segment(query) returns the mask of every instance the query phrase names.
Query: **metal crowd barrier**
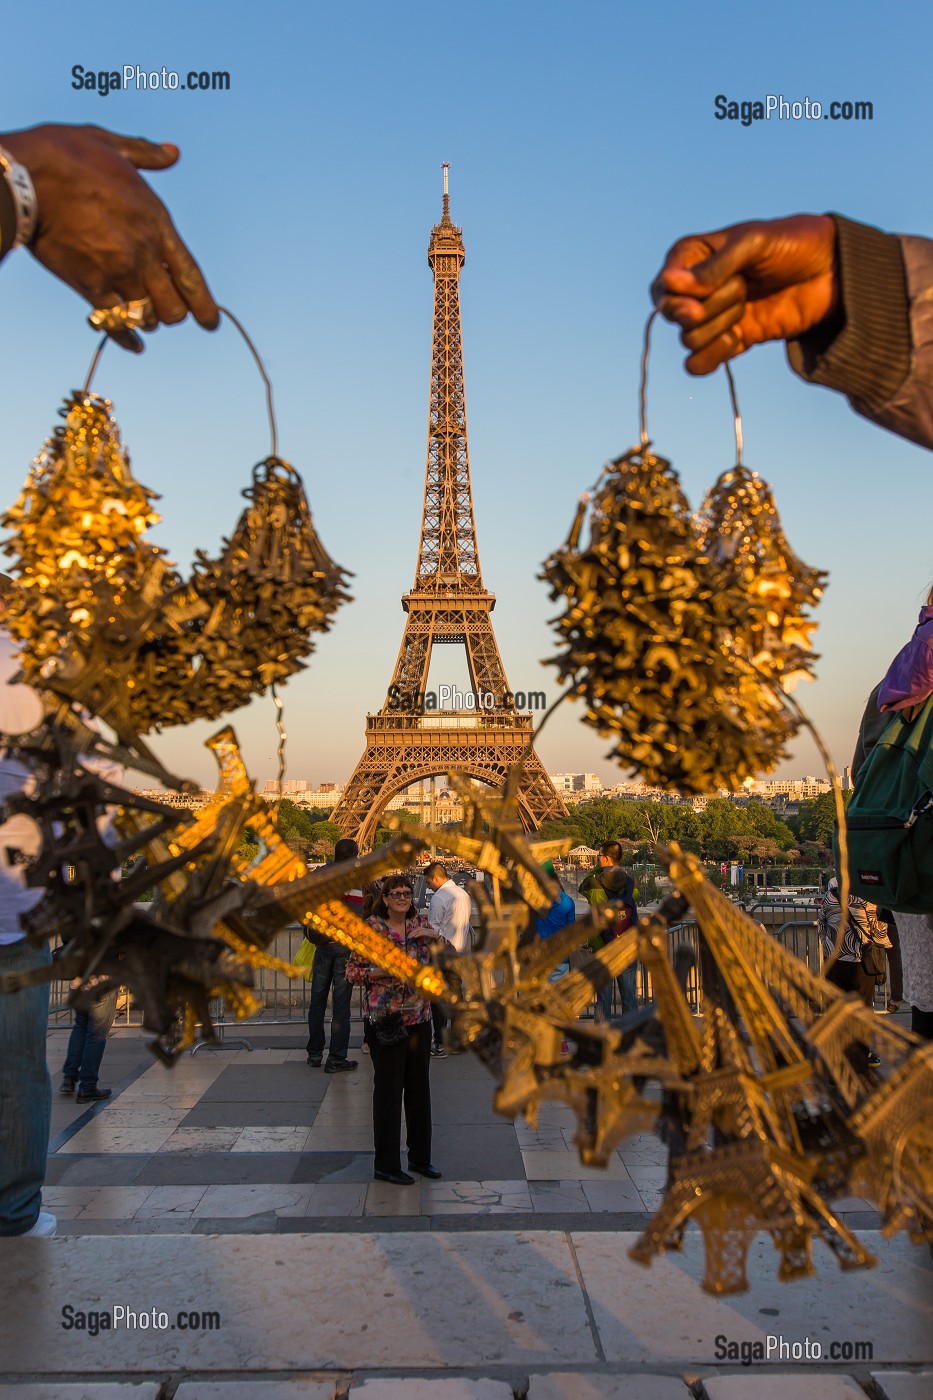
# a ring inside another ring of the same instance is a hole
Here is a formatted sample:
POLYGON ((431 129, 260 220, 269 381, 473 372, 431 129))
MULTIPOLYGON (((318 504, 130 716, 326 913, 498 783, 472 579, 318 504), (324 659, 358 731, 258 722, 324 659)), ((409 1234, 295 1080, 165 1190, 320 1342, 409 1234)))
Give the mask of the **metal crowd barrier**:
MULTIPOLYGON (((789 901, 769 900, 754 903, 746 912, 752 918, 763 925, 768 933, 804 962, 815 976, 820 976, 822 968, 822 953, 817 928, 817 904, 789 901)), ((694 1015, 701 1015, 703 1001, 702 972, 699 954, 699 932, 695 920, 690 920, 670 927, 668 931, 668 950, 672 960, 677 947, 688 946, 694 954, 685 989, 687 1002, 694 1015)), ((640 1004, 646 1004, 652 999, 650 977, 639 964, 638 988, 640 1004)), ((617 1011, 618 989, 613 985, 613 1014, 617 1011)))
MULTIPOLYGON (((254 991, 261 1003, 259 1011, 246 1021, 227 1019, 221 998, 211 1004, 220 1035, 224 1026, 268 1026, 307 1023, 310 983, 303 978, 291 979, 275 969, 259 968, 255 970, 254 991)), ((67 1003, 69 982, 54 980, 51 987, 48 1025, 50 1029, 67 1028, 73 1023, 74 1013, 67 1003)), ((281 929, 268 949, 279 960, 292 961, 303 938, 303 929, 297 924, 281 929)), ((140 1010, 125 991, 121 991, 113 1025, 115 1029, 142 1026, 142 1017, 140 1010)))
MULTIPOLYGON (((220 998, 211 1005, 220 1040, 227 1030, 306 1024, 311 983, 304 979, 290 979, 276 969, 258 968, 254 988, 262 1006, 254 1016, 242 1021, 228 1018, 220 998)), ((816 903, 770 900, 753 903, 747 913, 804 962, 815 975, 821 975, 822 955, 817 930, 816 903)), ((671 957, 678 946, 685 944, 693 949, 694 959, 687 979, 686 998, 693 1014, 702 1014, 702 977, 699 956, 699 933, 694 920, 672 926, 667 933, 671 957)), ((68 982, 52 982, 48 1024, 50 1029, 70 1027, 75 1014, 67 1004, 68 982)), ((275 957, 291 962, 304 935, 300 924, 281 929, 269 949, 275 957)), ((126 992, 121 992, 113 1028, 141 1027, 141 1012, 126 992)), ((637 981, 639 1005, 646 1005, 653 999, 649 974, 639 963, 637 981)), ((353 1020, 362 1020, 362 989, 357 990, 353 1020)), ((613 1015, 621 1011, 617 984, 613 978, 613 1015)), ((584 1015, 592 1016, 593 1005, 584 1015)))

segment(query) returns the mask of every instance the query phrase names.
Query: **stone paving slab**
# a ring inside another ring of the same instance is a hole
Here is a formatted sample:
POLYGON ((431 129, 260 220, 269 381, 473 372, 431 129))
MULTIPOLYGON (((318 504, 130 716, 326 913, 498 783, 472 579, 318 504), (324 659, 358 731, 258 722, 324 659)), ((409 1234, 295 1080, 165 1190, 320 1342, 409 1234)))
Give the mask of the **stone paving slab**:
POLYGON ((227 1064, 202 1095, 202 1103, 247 1102, 255 1103, 320 1101, 327 1092, 332 1076, 316 1073, 305 1064, 286 1062, 272 1065, 256 1065, 243 1063, 227 1064))
POLYGON ((354 1400, 513 1400, 514 1394, 512 1386, 498 1380, 458 1378, 409 1378, 400 1379, 390 1378, 368 1379, 359 1384, 352 1384, 349 1394, 354 1400))
POLYGON ((572 1151, 565 1146, 559 1150, 524 1150, 521 1154, 525 1175, 528 1180, 547 1180, 612 1181, 629 1180, 629 1173, 618 1154, 612 1154, 605 1168, 581 1165, 576 1149, 572 1151))
POLYGON ((585 1180, 581 1182, 582 1191, 590 1210, 597 1213, 625 1213, 630 1212, 642 1214, 647 1224, 647 1210, 644 1192, 639 1190, 631 1180, 585 1180))
MULTIPOLYGON (((819 1342, 825 1367, 831 1343, 872 1342, 874 1362, 895 1365, 928 1363, 933 1355, 933 1263, 925 1246, 914 1246, 902 1236, 886 1242, 878 1235, 862 1237, 880 1259, 876 1268, 842 1272, 824 1247, 814 1249, 816 1276, 787 1283, 777 1281, 778 1257, 769 1238, 758 1236, 748 1251, 749 1292, 720 1298, 699 1289, 704 1270, 704 1251, 700 1232, 692 1227, 685 1236, 683 1253, 662 1256, 647 1269, 627 1257, 634 1236, 580 1231, 571 1237, 606 1361, 647 1364, 662 1357, 669 1366, 722 1365, 722 1342, 761 1342, 774 1335, 792 1345, 819 1342)), ((849 1370, 851 1363, 839 1362, 838 1370, 849 1370)))
POLYGON ((933 1369, 919 1373, 891 1372, 872 1373, 872 1379, 878 1391, 879 1400, 929 1400, 933 1393, 933 1369))
POLYGON ((747 1372, 741 1375, 703 1379, 702 1392, 707 1400, 865 1400, 865 1390, 854 1380, 846 1375, 826 1373, 814 1367, 806 1373, 770 1373, 766 1374, 747 1372))
POLYGON ((526 1182, 511 1180, 491 1180, 478 1182, 440 1180, 442 1181, 423 1181, 421 1214, 429 1215, 462 1214, 484 1215, 522 1212, 530 1214, 533 1207, 529 1188, 526 1182))
POLYGON ((152 1159, 150 1155, 131 1153, 121 1154, 112 1154, 102 1157, 93 1154, 55 1155, 47 1159, 47 1184, 73 1185, 120 1186, 134 1184, 138 1175, 152 1159))
POLYGON ((347 1382, 334 1379, 320 1381, 306 1380, 267 1381, 246 1380, 203 1381, 184 1381, 178 1388, 174 1400, 335 1400, 338 1390, 345 1391, 347 1382))
POLYGON ((306 1152, 299 1157, 291 1178, 294 1182, 360 1183, 372 1183, 374 1154, 362 1155, 346 1152, 306 1152))
MULTIPOLYGON (((304 1159, 299 1153, 270 1152, 256 1153, 181 1153, 161 1152, 151 1157, 139 1157, 130 1180, 132 1184, 165 1185, 187 1185, 288 1184, 295 1180, 316 1180, 318 1177, 299 1178, 295 1175, 304 1159)), ((74 1173, 68 1171, 67 1184, 77 1179, 82 1182, 89 1179, 89 1172, 74 1173)))
POLYGON ((148 1154, 156 1154, 173 1132, 177 1123, 162 1123, 146 1127, 134 1124, 108 1123, 102 1112, 96 1114, 94 1120, 79 1130, 70 1141, 69 1146, 74 1152, 97 1154, 138 1152, 148 1154))
POLYGON ((195 1108, 188 1111, 179 1125, 186 1128, 209 1128, 258 1126, 277 1127, 303 1126, 308 1130, 315 1121, 319 1109, 316 1100, 285 1100, 277 1099, 267 1102, 257 1102, 250 1100, 209 1099, 204 1096, 195 1108))
POLYGON ((0 1400, 157 1400, 161 1387, 156 1382, 18 1382, 12 1385, 0 1382, 0 1400))
POLYGON ((444 1172, 446 1178, 461 1180, 520 1179, 525 1176, 523 1164, 512 1125, 500 1119, 499 1123, 483 1124, 433 1125, 432 1161, 444 1172))
POLYGON ((548 1374, 531 1376, 526 1400, 692 1400, 691 1392, 685 1380, 675 1377, 642 1373, 635 1375, 609 1375, 557 1372, 548 1374))
POLYGON ((4 1345, 0 1362, 7 1372, 57 1374, 109 1371, 128 1375, 188 1371, 233 1373, 365 1369, 479 1368, 485 1364, 546 1367, 595 1363, 600 1360, 566 1236, 546 1232, 442 1235, 422 1231, 371 1235, 200 1236, 180 1235, 63 1238, 56 1240, 0 1240, 0 1275, 5 1279, 4 1345), (61 1328, 66 1303, 85 1313, 121 1304, 140 1313, 154 1309, 173 1323, 181 1310, 219 1313, 219 1327, 194 1331, 185 1327, 113 1328, 94 1337, 86 1330, 61 1328))

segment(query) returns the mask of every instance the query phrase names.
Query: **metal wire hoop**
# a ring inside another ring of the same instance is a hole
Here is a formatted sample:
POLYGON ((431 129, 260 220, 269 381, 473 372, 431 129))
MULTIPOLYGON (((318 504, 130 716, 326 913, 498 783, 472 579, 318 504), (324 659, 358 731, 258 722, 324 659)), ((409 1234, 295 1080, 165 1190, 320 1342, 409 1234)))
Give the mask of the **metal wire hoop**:
MULTIPOLYGON (((274 458, 278 457, 277 445, 278 439, 272 384, 262 359, 254 343, 239 319, 230 309, 224 306, 218 306, 219 310, 235 327, 246 344, 254 360, 265 387, 267 411, 269 421, 271 442, 270 456, 274 458)), ((83 395, 91 392, 91 384, 110 336, 105 334, 98 343, 89 367, 82 391, 83 395)))
MULTIPOLYGON (((643 450, 650 445, 647 422, 647 398, 648 368, 650 353, 651 329, 654 321, 659 313, 656 309, 650 313, 645 324, 640 369, 639 403, 640 441, 643 450)), ((729 364, 724 361, 723 368, 727 381, 733 415, 736 450, 736 466, 742 466, 744 439, 742 419, 738 403, 734 378, 729 364)))

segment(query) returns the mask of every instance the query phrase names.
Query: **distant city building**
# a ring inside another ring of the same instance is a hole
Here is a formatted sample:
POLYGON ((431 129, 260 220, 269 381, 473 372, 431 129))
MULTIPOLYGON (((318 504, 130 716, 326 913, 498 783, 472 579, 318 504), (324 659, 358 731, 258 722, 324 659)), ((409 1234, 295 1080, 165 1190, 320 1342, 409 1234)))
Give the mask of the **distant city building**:
MULTIPOLYGON (((444 825, 463 820, 463 810, 459 799, 445 788, 436 783, 433 804, 431 798, 430 783, 426 780, 423 786, 419 783, 398 794, 389 801, 386 811, 395 811, 403 809, 411 813, 426 824, 444 825)), ((473 783, 472 786, 483 787, 485 784, 473 783)))
POLYGON ((808 775, 801 779, 779 779, 755 782, 750 789, 750 794, 762 797, 766 800, 783 796, 797 801, 814 799, 831 790, 831 783, 827 780, 808 775))
MULTIPOLYGON (((676 791, 666 791, 630 777, 607 787, 596 773, 558 773, 547 775, 560 797, 570 807, 602 797, 626 801, 646 801, 689 806, 699 813, 705 809, 710 797, 684 797, 676 791)), ((750 799, 767 802, 781 808, 818 797, 832 789, 828 780, 809 775, 802 778, 760 780, 734 794, 722 788, 715 796, 746 805, 750 799)), ((344 794, 344 784, 327 781, 313 787, 307 779, 289 779, 284 783, 283 795, 302 807, 330 812, 338 805, 344 794)), ((424 781, 422 798, 421 785, 417 784, 395 795, 386 806, 388 811, 408 810, 427 823, 431 821, 430 782, 424 781)), ((434 819, 438 826, 462 820, 462 805, 438 780, 435 786, 434 819)), ((197 809, 214 795, 207 791, 191 796, 154 789, 141 793, 167 805, 197 809)), ((272 801, 279 795, 276 780, 268 780, 263 787, 263 796, 272 801)), ((843 790, 852 787, 849 769, 843 771, 843 790)), ((482 788, 484 784, 475 780, 473 785, 482 788)))
MULTIPOLYGON (((314 789, 309 784, 305 784, 301 790, 295 793, 292 799, 298 806, 325 811, 329 811, 336 807, 343 795, 344 789, 343 785, 327 782, 314 789)), ((288 785, 286 785, 286 795, 293 796, 288 791, 288 785)))
POLYGON ((649 785, 639 780, 629 779, 620 782, 605 790, 603 795, 613 798, 629 801, 659 801, 664 794, 661 789, 649 785))
MULTIPOLYGON (((289 779, 284 783, 282 795, 285 797, 294 798, 305 794, 310 788, 309 780, 289 779)), ((278 784, 276 779, 270 779, 264 784, 263 795, 268 798, 276 798, 278 794, 278 784)))
POLYGON ((576 803, 604 794, 604 789, 601 779, 594 773, 562 773, 548 775, 555 789, 564 802, 576 803))
POLYGON ((154 789, 134 789, 135 794, 168 807, 193 810, 198 810, 209 802, 215 796, 212 791, 202 789, 193 794, 179 792, 160 788, 154 789))

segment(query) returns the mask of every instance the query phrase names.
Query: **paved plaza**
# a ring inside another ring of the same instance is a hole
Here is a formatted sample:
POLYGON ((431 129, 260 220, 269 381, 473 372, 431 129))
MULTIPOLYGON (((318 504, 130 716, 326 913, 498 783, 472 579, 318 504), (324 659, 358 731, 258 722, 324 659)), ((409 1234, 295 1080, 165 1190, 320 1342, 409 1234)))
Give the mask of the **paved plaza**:
POLYGON ((901 1236, 885 1242, 868 1202, 848 1199, 838 1209, 880 1259, 877 1269, 843 1274, 822 1245, 815 1246, 816 1277, 782 1286, 771 1242, 759 1237, 750 1253, 751 1292, 720 1300, 698 1289, 704 1263, 699 1232, 688 1230, 685 1251, 642 1269, 627 1254, 657 1203, 665 1174, 665 1149, 652 1134, 626 1141, 603 1172, 579 1164, 569 1109, 546 1106, 536 1129, 494 1115, 490 1076, 470 1054, 431 1062, 436 1161, 445 1177, 403 1188, 372 1182, 371 1068, 356 1021, 351 1045, 358 1071, 333 1076, 307 1066, 301 1025, 249 1027, 252 1049, 201 1050, 168 1070, 153 1060, 140 1031, 116 1030, 108 1045, 101 1076, 115 1094, 101 1105, 81 1106, 57 1092, 68 1031, 49 1032, 49 1061, 55 1094, 45 1203, 60 1219, 56 1240, 0 1241, 5 1297, 0 1397, 33 1400, 121 1399, 177 1400, 333 1400, 348 1393, 370 1400, 672 1400, 786 1400, 919 1399, 933 1396, 933 1260, 901 1236), (167 1325, 126 1325, 92 1335, 89 1314, 122 1306, 128 1314, 157 1310, 167 1325), (820 1360, 778 1356, 743 1366, 739 1357, 771 1336, 790 1347, 819 1344, 820 1360), (180 1320, 194 1311, 217 1320, 191 1329, 180 1320), (63 1326, 81 1312, 87 1325, 63 1326))
MULTIPOLYGON (((372 1067, 356 1033, 350 1047, 358 1071, 333 1075, 307 1066, 303 1034, 298 1026, 248 1034, 254 1050, 203 1050, 168 1069, 152 1060, 141 1035, 117 1031, 106 1051, 101 1081, 118 1086, 112 1100, 88 1108, 56 1093, 45 1203, 58 1215, 60 1233, 74 1234, 165 1230, 203 1233, 333 1227, 335 1218, 364 1229, 403 1219, 407 1228, 440 1229, 451 1219, 509 1215, 521 1226, 561 1225, 568 1216, 612 1214, 612 1228, 638 1228, 656 1206, 665 1175, 666 1149, 650 1133, 625 1143, 605 1171, 582 1166, 572 1142, 573 1116, 563 1105, 545 1105, 536 1131, 520 1120, 513 1124, 493 1113, 493 1081, 472 1054, 431 1061, 435 1160, 445 1178, 403 1188, 373 1181, 372 1067)), ((57 1092, 66 1032, 50 1033, 50 1066, 57 1092)))

